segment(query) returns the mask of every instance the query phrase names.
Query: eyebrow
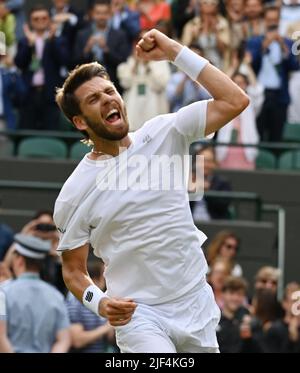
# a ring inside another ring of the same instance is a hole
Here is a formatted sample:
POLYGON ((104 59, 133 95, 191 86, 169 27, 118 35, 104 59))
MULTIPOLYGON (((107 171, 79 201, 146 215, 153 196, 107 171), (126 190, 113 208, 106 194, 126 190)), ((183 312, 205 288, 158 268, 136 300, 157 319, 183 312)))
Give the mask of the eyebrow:
POLYGON ((83 99, 83 103, 84 102, 90 101, 88 100, 94 97, 99 95, 100 94, 101 96, 101 93, 106 91, 113 90, 115 91, 115 87, 114 85, 110 85, 108 86, 104 89, 100 91, 100 90, 97 91, 89 94, 83 99))

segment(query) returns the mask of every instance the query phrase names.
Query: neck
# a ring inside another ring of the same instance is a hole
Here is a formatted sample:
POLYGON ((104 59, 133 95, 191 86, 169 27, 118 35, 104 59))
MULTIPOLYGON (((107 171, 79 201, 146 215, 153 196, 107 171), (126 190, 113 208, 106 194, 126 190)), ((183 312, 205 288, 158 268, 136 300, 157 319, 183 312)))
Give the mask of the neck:
POLYGON ((231 319, 233 319, 234 316, 234 312, 233 312, 224 305, 223 310, 222 308, 222 312, 226 318, 231 319))
MULTIPOLYGON (((118 156, 121 152, 125 150, 130 146, 131 142, 131 141, 128 135, 127 136, 120 140, 114 141, 103 139, 102 138, 92 139, 92 140, 94 144, 94 148, 95 152, 110 155, 114 157, 118 156)), ((96 159, 98 158, 100 154, 97 154, 92 152, 90 156, 91 159, 96 159)))

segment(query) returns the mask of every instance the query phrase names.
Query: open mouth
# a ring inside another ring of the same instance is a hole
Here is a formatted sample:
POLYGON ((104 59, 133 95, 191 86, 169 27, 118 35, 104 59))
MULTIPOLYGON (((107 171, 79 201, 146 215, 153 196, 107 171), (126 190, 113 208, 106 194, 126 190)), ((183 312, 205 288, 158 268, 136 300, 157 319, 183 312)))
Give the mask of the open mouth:
POLYGON ((105 120, 110 124, 119 124, 121 120, 121 116, 120 112, 116 109, 113 109, 106 115, 105 120))

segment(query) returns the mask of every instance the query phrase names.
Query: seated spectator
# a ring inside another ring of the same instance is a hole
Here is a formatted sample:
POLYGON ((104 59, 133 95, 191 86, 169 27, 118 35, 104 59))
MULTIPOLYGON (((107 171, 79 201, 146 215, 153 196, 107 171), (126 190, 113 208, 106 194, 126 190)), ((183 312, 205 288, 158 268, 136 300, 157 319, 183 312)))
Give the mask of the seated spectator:
MULTIPOLYGON (((201 191, 230 191, 231 187, 228 181, 215 173, 217 166, 216 158, 214 148, 208 145, 209 146, 204 146, 195 152, 195 158, 193 166, 191 185, 189 187, 190 192, 201 191)), ((230 200, 226 198, 216 198, 204 195, 204 197, 199 201, 191 201, 190 204, 193 217, 195 221, 208 221, 214 219, 229 219, 230 215, 229 208, 230 204, 230 200)))
POLYGON ((183 31, 182 42, 185 45, 198 44, 204 51, 206 57, 212 64, 221 69, 225 70, 229 62, 229 55, 230 35, 228 22, 218 11, 219 0, 200 0, 199 5, 199 11, 200 15, 194 18, 186 24, 183 31))
POLYGON ((243 35, 244 39, 248 39, 256 36, 260 36, 264 35, 265 31, 265 26, 263 16, 263 0, 245 0, 244 12, 245 20, 243 24, 243 35))
POLYGON ((229 261, 230 268, 230 272, 232 276, 237 277, 241 277, 243 274, 242 268, 236 261, 236 257, 240 243, 240 241, 236 234, 230 231, 223 230, 216 234, 213 238, 208 247, 206 251, 206 255, 208 264, 211 265, 218 258, 223 258, 229 261))
POLYGON ((269 266, 265 266, 261 268, 260 268, 256 275, 255 276, 255 289, 256 291, 262 289, 267 289, 271 290, 274 294, 277 292, 278 282, 280 275, 280 270, 274 267, 269 266))
POLYGON ((111 0, 113 15, 111 20, 112 28, 117 30, 121 29, 126 33, 127 37, 128 44, 132 44, 136 39, 140 33, 141 29, 140 24, 140 17, 139 13, 130 9, 125 0, 111 0))
MULTIPOLYGON (((168 99, 170 106, 171 112, 177 112, 181 108, 194 102, 211 98, 211 97, 207 90, 198 83, 190 79, 183 71, 177 71, 172 74, 167 86, 166 91, 168 99)), ((190 48, 196 53, 203 56, 203 51, 196 45, 191 45, 190 48)))
POLYGON ((171 71, 169 63, 166 61, 145 62, 137 59, 137 58, 134 52, 126 62, 119 65, 117 72, 120 83, 124 91, 124 96, 123 96, 126 107, 130 125, 130 131, 134 131, 138 129, 147 121, 158 115, 169 113, 169 108, 166 93, 165 94, 166 87, 171 75, 171 71))
POLYGON ((111 79, 115 84, 118 90, 122 91, 117 78, 117 72, 116 72, 118 65, 126 60, 131 52, 131 45, 128 44, 127 38, 125 33, 122 29, 116 30, 111 27, 112 8, 109 1, 105 0, 96 0, 92 8, 91 15, 91 25, 79 32, 76 39, 74 57, 74 63, 79 64, 97 61, 105 66, 111 79))
POLYGON ((6 49, 5 54, 12 56, 10 57, 14 57, 15 53, 16 34, 15 35, 16 21, 15 17, 5 6, 5 2, 4 0, 0 0, 0 32, 4 34, 6 46, 6 49))
POLYGON ((20 234, 15 235, 15 243, 12 261, 12 267, 16 280, 11 281, 4 289, 6 297, 7 321, 7 335, 14 351, 23 353, 30 352, 56 353, 61 352, 68 352, 70 345, 69 321, 67 310, 64 303, 63 297, 58 291, 48 284, 40 279, 39 274, 45 257, 50 249, 50 244, 36 237, 20 234))
MULTIPOLYGON (((253 310, 253 314, 251 317, 245 316, 241 324, 241 336, 243 340, 243 343, 241 352, 264 353, 273 353, 290 352, 291 341, 289 341, 289 337, 288 330, 282 327, 282 321, 278 317, 278 302, 274 293, 268 289, 260 289, 256 294, 252 302, 253 310)), ((297 343, 292 347, 296 347, 297 343)))
MULTIPOLYGON (((73 350, 70 352, 83 353, 97 353, 110 352, 108 351, 117 348, 110 343, 114 338, 114 330, 104 318, 96 315, 88 309, 69 292, 66 303, 71 323, 70 331, 71 331, 72 344, 73 350)), ((97 262, 93 261, 88 264, 88 271, 93 282, 103 291, 105 291, 105 281, 103 275, 103 264, 97 260, 97 262)))
MULTIPOLYGON (((256 82, 255 76, 250 66, 251 75, 253 80, 251 85, 247 76, 238 72, 233 75, 232 80, 243 90, 249 94, 250 102, 249 106, 244 111, 225 126, 220 129, 217 134, 217 141, 221 143, 249 144, 256 145, 259 143, 259 137, 256 126, 256 110, 260 109, 255 104, 259 102, 261 107, 263 96, 263 87, 256 82), (252 100, 251 93, 254 95, 252 100)), ((256 147, 223 146, 222 146, 216 146, 216 155, 220 168, 225 169, 255 170, 255 162, 258 152, 256 147)))
MULTIPOLYGON (((2 84, 0 86, 0 129, 16 130, 17 126, 17 120, 15 112, 15 108, 20 106, 24 99, 26 90, 25 91, 25 86, 17 69, 13 66, 13 62, 10 56, 8 55, 6 56, 0 56, 0 79, 2 80, 2 84)), ((0 147, 1 145, 1 141, 5 141, 6 137, 2 138, 1 136, 0 141, 0 147)))
POLYGON ((217 328, 217 337, 221 354, 222 353, 240 353, 242 341, 240 337, 240 325, 244 316, 250 312, 245 307, 247 288, 247 284, 245 280, 241 278, 232 277, 228 277, 223 288, 223 307, 220 322, 217 328))
POLYGON ((214 262, 211 264, 210 269, 208 276, 208 282, 211 286, 214 293, 215 299, 217 304, 221 310, 222 310, 224 306, 223 289, 226 281, 229 277, 231 272, 230 264, 229 261, 223 258, 216 258, 214 262))
POLYGON ((21 71, 23 80, 26 87, 27 94, 20 110, 20 129, 41 129, 54 130, 59 128, 59 110, 54 100, 55 88, 62 84, 61 68, 68 62, 70 55, 66 40, 61 36, 59 37, 55 36, 55 28, 51 21, 49 12, 47 8, 43 6, 35 6, 29 13, 31 28, 26 24, 24 27, 25 38, 21 39, 19 43, 15 62, 17 66, 21 71))
POLYGON ((252 56, 252 66, 259 82, 263 85, 265 97, 261 112, 257 120, 257 126, 261 141, 281 141, 284 123, 286 122, 287 110, 290 99, 288 90, 289 78, 289 73, 299 69, 298 61, 292 52, 292 40, 281 37, 278 31, 279 23, 280 9, 274 6, 270 6, 265 9, 264 18, 266 29, 266 35, 254 37, 248 40, 247 47, 252 56))
POLYGON ((156 27, 157 23, 162 20, 169 21, 171 20, 171 10, 170 6, 166 1, 154 0, 137 0, 136 7, 140 14, 140 24, 142 30, 148 30, 156 27))

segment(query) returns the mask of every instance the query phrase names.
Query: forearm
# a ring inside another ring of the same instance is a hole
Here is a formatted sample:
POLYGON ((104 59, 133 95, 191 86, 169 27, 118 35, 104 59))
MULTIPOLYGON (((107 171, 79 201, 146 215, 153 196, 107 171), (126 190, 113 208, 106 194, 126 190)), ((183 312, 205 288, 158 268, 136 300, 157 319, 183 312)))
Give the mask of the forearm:
POLYGON ((14 352, 10 342, 7 337, 3 337, 3 339, 1 336, 0 341, 0 353, 12 353, 14 352))
POLYGON ((69 351, 70 347, 70 341, 68 340, 63 340, 55 342, 53 346, 52 345, 51 353, 67 353, 69 351))

